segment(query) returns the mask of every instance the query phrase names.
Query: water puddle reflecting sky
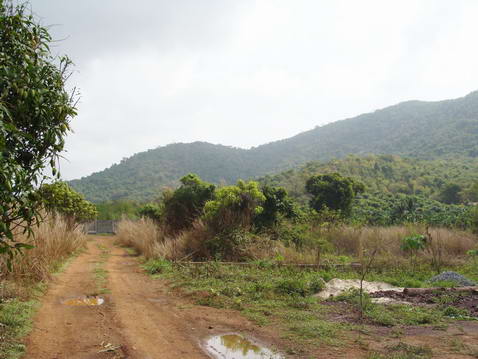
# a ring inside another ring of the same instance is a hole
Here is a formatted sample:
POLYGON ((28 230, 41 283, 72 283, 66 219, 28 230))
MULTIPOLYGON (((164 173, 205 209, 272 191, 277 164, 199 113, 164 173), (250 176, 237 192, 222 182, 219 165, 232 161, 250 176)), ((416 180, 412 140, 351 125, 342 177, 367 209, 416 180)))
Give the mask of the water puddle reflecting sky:
POLYGON ((94 296, 82 296, 80 297, 72 298, 64 300, 62 304, 70 306, 98 306, 104 303, 104 299, 100 297, 94 296))
POLYGON ((215 359, 283 359, 282 356, 249 340, 238 334, 227 334, 225 335, 215 336, 208 339, 205 348, 215 359))

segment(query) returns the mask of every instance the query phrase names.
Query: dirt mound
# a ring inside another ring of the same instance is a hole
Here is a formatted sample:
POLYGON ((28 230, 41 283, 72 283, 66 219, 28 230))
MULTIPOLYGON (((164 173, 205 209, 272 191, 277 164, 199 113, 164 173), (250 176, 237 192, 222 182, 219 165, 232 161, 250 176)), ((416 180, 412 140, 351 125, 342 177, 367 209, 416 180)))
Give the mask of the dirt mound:
POLYGON ((470 292, 441 291, 433 292, 426 292, 419 294, 410 295, 405 292, 390 291, 379 291, 369 294, 373 298, 388 298, 402 302, 407 302, 418 305, 422 304, 437 305, 441 304, 443 305, 450 306, 467 310, 472 317, 478 317, 478 294, 470 292))
MULTIPOLYGON (((322 291, 314 295, 315 296, 323 299, 327 299, 341 294, 351 289, 360 289, 360 280, 346 280, 335 278, 326 283, 326 284, 322 291)), ((364 292, 369 293, 373 293, 383 291, 403 291, 404 288, 395 287, 387 283, 381 282, 371 282, 363 281, 363 288, 364 292)))

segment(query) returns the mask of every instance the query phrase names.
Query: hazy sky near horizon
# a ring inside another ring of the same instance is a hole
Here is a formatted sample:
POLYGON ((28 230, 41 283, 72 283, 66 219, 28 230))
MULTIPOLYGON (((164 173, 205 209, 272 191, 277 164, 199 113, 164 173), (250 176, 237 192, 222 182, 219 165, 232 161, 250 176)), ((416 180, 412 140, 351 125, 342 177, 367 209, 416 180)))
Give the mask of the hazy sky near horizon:
POLYGON ((80 89, 79 115, 72 121, 74 132, 67 139, 66 161, 62 161, 62 174, 65 179, 79 178, 101 170, 135 153, 175 142, 204 141, 245 148, 289 137, 314 127, 411 99, 436 100, 459 97, 478 89, 478 50, 475 45, 478 31, 478 1, 474 0, 360 0, 174 0, 84 0, 75 2, 62 0, 30 0, 32 10, 50 30, 55 40, 53 53, 69 55, 76 65, 69 85, 80 89))

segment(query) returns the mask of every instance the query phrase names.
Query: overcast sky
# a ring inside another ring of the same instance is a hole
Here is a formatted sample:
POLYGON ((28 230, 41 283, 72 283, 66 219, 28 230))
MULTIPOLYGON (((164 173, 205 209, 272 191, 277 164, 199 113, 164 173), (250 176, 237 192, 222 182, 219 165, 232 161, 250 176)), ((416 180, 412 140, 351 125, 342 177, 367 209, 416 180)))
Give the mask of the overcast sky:
POLYGON ((62 164, 62 176, 67 179, 79 178, 101 170, 135 153, 175 142, 205 141, 246 148, 288 137, 311 128, 411 99, 436 100, 459 97, 478 89, 478 48, 475 43, 478 32, 478 1, 474 0, 375 0, 327 0, 85 0, 77 1, 55 0, 30 0, 32 9, 44 25, 49 25, 55 40, 54 54, 68 54, 77 65, 69 84, 80 89, 79 115, 72 122, 75 133, 68 137, 66 159, 62 164))

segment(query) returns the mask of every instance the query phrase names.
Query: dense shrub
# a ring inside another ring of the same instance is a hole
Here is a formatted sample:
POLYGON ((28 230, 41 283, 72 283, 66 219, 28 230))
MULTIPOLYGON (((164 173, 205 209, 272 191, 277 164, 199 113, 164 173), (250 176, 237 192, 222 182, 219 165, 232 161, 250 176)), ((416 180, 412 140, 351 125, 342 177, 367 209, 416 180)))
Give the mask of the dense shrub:
POLYGON ((195 220, 202 215, 203 211, 204 205, 213 198, 215 190, 215 186, 209 183, 202 181, 196 174, 189 174, 180 179, 181 186, 170 194, 165 196, 163 200, 164 208, 164 222, 170 232, 174 234, 190 227, 195 220))
POLYGON ((163 215, 163 209, 160 205, 151 203, 143 206, 139 208, 138 213, 139 216, 143 218, 148 218, 158 223, 159 223, 163 215))
POLYGON ((206 203, 204 217, 208 223, 215 231, 219 233, 225 230, 237 228, 250 229, 253 223, 254 216, 260 214, 263 210, 262 206, 266 198, 260 189, 258 183, 253 181, 245 182, 241 180, 234 186, 226 186, 218 189, 215 194, 213 199, 206 203))
POLYGON ((73 189, 65 182, 56 182, 51 184, 43 184, 38 191, 47 210, 51 213, 59 213, 63 215, 71 228, 78 224, 90 221, 96 218, 97 212, 95 205, 84 199, 84 197, 73 189))
POLYGON ((359 193, 363 192, 365 188, 363 184, 349 177, 345 177, 336 172, 331 174, 316 175, 309 178, 306 183, 306 192, 313 196, 310 200, 310 207, 315 209, 316 211, 320 211, 326 208, 342 212, 345 214, 349 213, 351 209, 353 198, 359 193))

